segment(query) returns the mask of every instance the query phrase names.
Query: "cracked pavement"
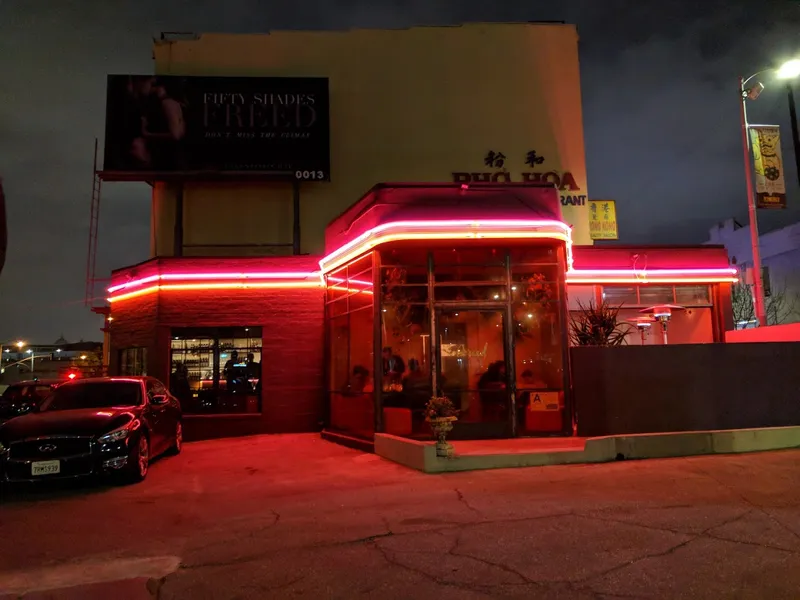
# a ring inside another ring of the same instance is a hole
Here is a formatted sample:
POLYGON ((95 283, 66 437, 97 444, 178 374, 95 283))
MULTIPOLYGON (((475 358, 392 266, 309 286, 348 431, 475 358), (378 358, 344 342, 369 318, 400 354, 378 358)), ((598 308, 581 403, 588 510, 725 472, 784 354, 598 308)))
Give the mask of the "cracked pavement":
POLYGON ((425 475, 367 454, 330 444, 310 434, 221 440, 187 444, 181 456, 157 461, 144 484, 126 487, 91 485, 54 489, 16 490, 4 497, 0 511, 0 598, 86 598, 145 599, 350 598, 354 597, 467 599, 492 597, 538 599, 687 598, 798 598, 800 577, 800 451, 425 475))

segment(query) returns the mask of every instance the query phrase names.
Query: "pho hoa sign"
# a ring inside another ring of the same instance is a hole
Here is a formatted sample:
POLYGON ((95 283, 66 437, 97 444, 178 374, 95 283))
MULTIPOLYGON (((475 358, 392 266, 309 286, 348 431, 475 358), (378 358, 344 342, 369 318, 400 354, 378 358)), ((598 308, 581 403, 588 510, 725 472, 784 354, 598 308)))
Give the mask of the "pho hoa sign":
POLYGON ((454 183, 467 183, 490 182, 509 183, 513 181, 522 182, 553 183, 561 193, 560 197, 562 206, 586 206, 588 197, 584 194, 576 194, 580 189, 572 173, 568 171, 560 172, 540 167, 545 159, 534 150, 527 152, 524 163, 532 170, 521 172, 516 178, 505 168, 507 158, 503 153, 491 150, 484 156, 484 166, 491 170, 480 172, 452 172, 454 183))

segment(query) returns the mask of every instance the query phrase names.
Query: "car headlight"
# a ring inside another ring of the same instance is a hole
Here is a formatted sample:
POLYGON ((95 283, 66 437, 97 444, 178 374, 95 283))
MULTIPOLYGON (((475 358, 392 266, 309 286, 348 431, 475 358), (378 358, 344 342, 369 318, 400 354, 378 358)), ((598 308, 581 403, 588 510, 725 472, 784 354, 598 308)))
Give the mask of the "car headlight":
POLYGON ((125 428, 118 429, 108 433, 98 438, 98 442, 102 444, 117 442, 121 441, 127 438, 130 434, 130 429, 123 427, 125 428))

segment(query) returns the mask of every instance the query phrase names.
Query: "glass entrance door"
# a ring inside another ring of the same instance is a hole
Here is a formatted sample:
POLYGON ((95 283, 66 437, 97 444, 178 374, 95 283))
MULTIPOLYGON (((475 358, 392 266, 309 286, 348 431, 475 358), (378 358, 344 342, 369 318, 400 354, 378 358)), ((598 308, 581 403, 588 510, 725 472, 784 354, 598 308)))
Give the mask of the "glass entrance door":
POLYGON ((460 411, 458 422, 450 437, 454 439, 506 438, 511 435, 511 410, 507 371, 507 355, 505 311, 500 309, 471 309, 448 308, 437 310, 436 317, 437 340, 437 361, 439 369, 438 386, 442 394, 450 398, 460 411))

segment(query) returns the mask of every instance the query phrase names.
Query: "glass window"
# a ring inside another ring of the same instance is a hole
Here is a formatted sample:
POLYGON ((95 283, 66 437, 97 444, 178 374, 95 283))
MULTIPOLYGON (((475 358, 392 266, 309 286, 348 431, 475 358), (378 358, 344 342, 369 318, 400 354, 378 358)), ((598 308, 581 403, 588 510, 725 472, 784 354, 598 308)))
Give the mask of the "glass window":
POLYGON ((421 268, 410 268, 401 266, 382 267, 382 294, 383 302, 394 303, 428 303, 427 268, 424 273, 413 276, 413 270, 420 271, 421 268))
POLYGON ((641 285, 639 288, 639 304, 646 306, 662 304, 675 304, 674 290, 673 286, 663 286, 641 285))
POLYGON ((499 266, 503 267, 505 265, 506 249, 483 246, 479 247, 466 247, 437 249, 433 250, 433 261, 435 268, 441 266, 499 266))
POLYGON ((374 431, 374 358, 373 347, 374 325, 373 255, 370 253, 359 258, 338 271, 340 281, 333 282, 328 278, 328 285, 334 284, 345 289, 346 301, 338 300, 328 305, 327 321, 328 335, 328 375, 329 427, 363 437, 370 437, 374 431))
POLYGON ((569 285, 567 288, 567 294, 569 311, 580 310, 580 306, 588 307, 591 304, 596 304, 596 290, 595 286, 589 285, 569 285))
POLYGON ((332 302, 336 300, 342 299, 347 296, 347 287, 346 283, 347 277, 347 268, 344 267, 326 275, 326 298, 327 302, 332 302))
POLYGON ((563 387, 564 373, 564 333, 568 324, 563 322, 562 305, 565 300, 562 288, 561 267, 557 264, 540 264, 536 265, 512 265, 512 324, 515 346, 514 354, 517 397, 517 429, 523 434, 561 431, 564 427, 563 387))
POLYGON ((349 365, 351 374, 357 369, 366 379, 365 386, 358 391, 372 391, 374 357, 373 348, 373 317, 372 306, 368 308, 355 311, 350 313, 349 334, 349 365))
POLYGON ((559 262, 558 257, 558 249, 551 245, 531 245, 533 246, 517 247, 510 249, 510 260, 512 265, 533 264, 556 264, 559 262))
POLYGON ((506 361, 504 338, 504 310, 475 310, 455 308, 441 311, 437 316, 441 370, 439 384, 443 394, 449 398, 460 411, 459 421, 470 426, 491 423, 508 423, 509 399, 507 384, 506 361))
POLYGON ((260 327, 236 327, 232 328, 188 329, 176 329, 172 330, 170 390, 179 400, 185 413, 195 414, 258 413, 261 409, 261 381, 262 331, 260 327))
POLYGON ((147 374, 147 349, 143 347, 137 347, 120 350, 119 355, 119 374, 125 376, 143 376, 147 374))
POLYGON ((449 285, 437 286, 434 292, 436 301, 453 302, 483 302, 504 301, 507 297, 507 286, 504 284, 500 285, 449 285))
POLYGON ((381 262, 382 265, 396 265, 410 267, 419 267, 427 274, 428 256, 428 250, 417 245, 412 247, 399 245, 391 248, 383 247, 380 252, 381 262))
POLYGON ((637 288, 633 286, 629 287, 615 286, 604 286, 602 289, 602 299, 611 306, 628 305, 638 305, 639 303, 637 291, 637 288))
POLYGON ((333 317, 339 315, 346 314, 348 307, 348 299, 344 297, 328 304, 327 305, 327 313, 329 317, 333 317))
POLYGON ((506 251, 495 248, 484 247, 478 248, 442 249, 433 251, 434 273, 434 280, 437 285, 442 284, 474 283, 481 282, 494 283, 504 286, 507 281, 507 274, 505 264, 506 251))
POLYGON ((710 293, 710 288, 706 285, 676 285, 675 290, 676 304, 684 306, 703 306, 711 304, 710 293))
POLYGON ((409 435, 408 426, 410 422, 411 433, 420 434, 425 431, 424 408, 432 393, 430 313, 427 305, 402 305, 384 304, 382 308, 381 347, 382 358, 381 387, 381 398, 384 411, 384 421, 387 433, 409 435), (404 419, 405 427, 395 432, 394 421, 398 416, 404 419))
POLYGON ((348 295, 349 293, 348 308, 349 312, 367 308, 372 309, 374 298, 373 272, 371 267, 358 273, 348 269, 348 295))
POLYGON ((329 358, 330 362, 329 375, 329 391, 342 391, 346 389, 349 381, 349 315, 345 314, 334 318, 329 319, 328 327, 329 329, 329 358))

